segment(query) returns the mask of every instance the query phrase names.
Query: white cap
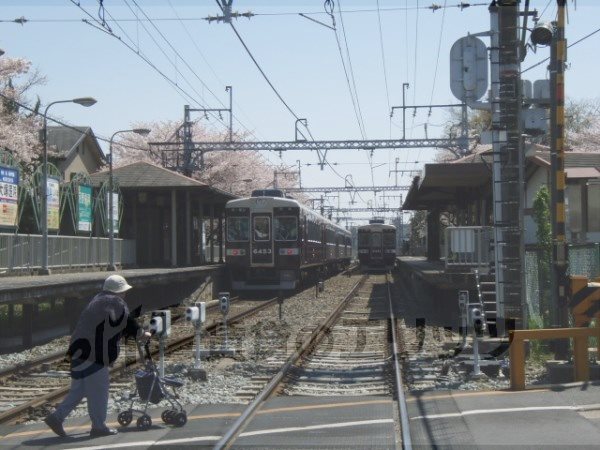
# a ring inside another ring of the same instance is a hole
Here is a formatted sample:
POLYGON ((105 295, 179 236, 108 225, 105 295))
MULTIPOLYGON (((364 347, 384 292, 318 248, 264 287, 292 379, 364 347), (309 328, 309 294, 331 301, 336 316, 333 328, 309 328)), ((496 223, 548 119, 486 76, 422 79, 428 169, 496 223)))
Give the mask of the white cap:
POLYGON ((105 281, 103 286, 103 290, 114 293, 120 293, 125 292, 132 288, 127 282, 123 276, 117 275, 110 275, 105 281))

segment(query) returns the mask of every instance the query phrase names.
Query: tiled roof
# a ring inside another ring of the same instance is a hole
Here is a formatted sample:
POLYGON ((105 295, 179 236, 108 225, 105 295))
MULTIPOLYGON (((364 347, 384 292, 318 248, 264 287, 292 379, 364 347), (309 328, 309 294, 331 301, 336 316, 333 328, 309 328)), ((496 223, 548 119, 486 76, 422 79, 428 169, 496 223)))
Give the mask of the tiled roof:
MULTIPOLYGON (((165 168, 146 162, 137 162, 130 164, 113 169, 113 175, 121 188, 160 188, 193 187, 202 187, 207 186, 206 184, 165 168)), ((90 175, 93 185, 99 186, 107 179, 109 174, 108 169, 100 172, 90 175)))
MULTIPOLYGON (((600 152, 565 152, 565 168, 587 167, 594 168, 600 167, 600 152)), ((550 166, 550 152, 536 152, 534 158, 538 162, 550 166)))
POLYGON ((48 138, 48 143, 49 147, 55 147, 59 155, 65 157, 82 141, 83 141, 88 133, 91 133, 91 127, 79 127, 50 126, 47 128, 48 138))

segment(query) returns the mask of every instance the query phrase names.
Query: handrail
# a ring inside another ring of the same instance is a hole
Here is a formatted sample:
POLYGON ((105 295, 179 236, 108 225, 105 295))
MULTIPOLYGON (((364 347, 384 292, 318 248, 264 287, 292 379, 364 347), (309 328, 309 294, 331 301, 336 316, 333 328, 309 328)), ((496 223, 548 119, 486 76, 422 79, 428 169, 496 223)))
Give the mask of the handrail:
POLYGON ((600 340, 600 325, 595 328, 568 328, 546 329, 522 330, 510 330, 509 335, 510 380, 512 390, 525 390, 525 353, 524 342, 527 340, 541 340, 574 338, 574 353, 573 351, 575 381, 589 381, 588 337, 596 337, 600 340))

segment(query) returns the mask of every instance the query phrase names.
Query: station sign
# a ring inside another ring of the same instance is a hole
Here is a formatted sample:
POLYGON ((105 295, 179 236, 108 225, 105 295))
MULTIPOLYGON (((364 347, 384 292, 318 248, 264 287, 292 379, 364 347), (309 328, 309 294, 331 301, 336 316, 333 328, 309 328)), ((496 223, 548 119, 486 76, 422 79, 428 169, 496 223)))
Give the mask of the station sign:
MULTIPOLYGON (((113 228, 112 227, 115 236, 119 233, 119 196, 118 192, 113 192, 112 195, 113 206, 112 210, 113 228)), ((106 192, 106 207, 107 219, 106 223, 108 224, 107 233, 108 235, 110 232, 110 223, 109 223, 111 215, 110 212, 110 199, 109 197, 110 193, 106 192)))
POLYGON ((18 195, 19 173, 18 169, 5 166, 0 166, 0 227, 14 227, 17 225, 18 209, 18 195))

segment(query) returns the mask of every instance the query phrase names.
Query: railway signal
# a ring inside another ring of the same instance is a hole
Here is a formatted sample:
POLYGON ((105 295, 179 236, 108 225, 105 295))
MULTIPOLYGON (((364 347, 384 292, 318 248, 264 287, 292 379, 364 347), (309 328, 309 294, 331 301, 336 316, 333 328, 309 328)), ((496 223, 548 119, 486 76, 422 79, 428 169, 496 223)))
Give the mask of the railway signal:
POLYGON ((166 338, 171 334, 171 310, 158 310, 151 313, 150 328, 151 333, 158 336, 159 342, 159 376, 164 378, 164 355, 166 338))
POLYGON ((193 324, 195 331, 195 343, 194 364, 193 368, 188 370, 188 373, 193 380, 200 381, 206 381, 207 377, 206 371, 201 366, 201 334, 202 326, 206 318, 206 308, 204 302, 198 302, 193 306, 186 308, 186 321, 190 322, 193 324))

